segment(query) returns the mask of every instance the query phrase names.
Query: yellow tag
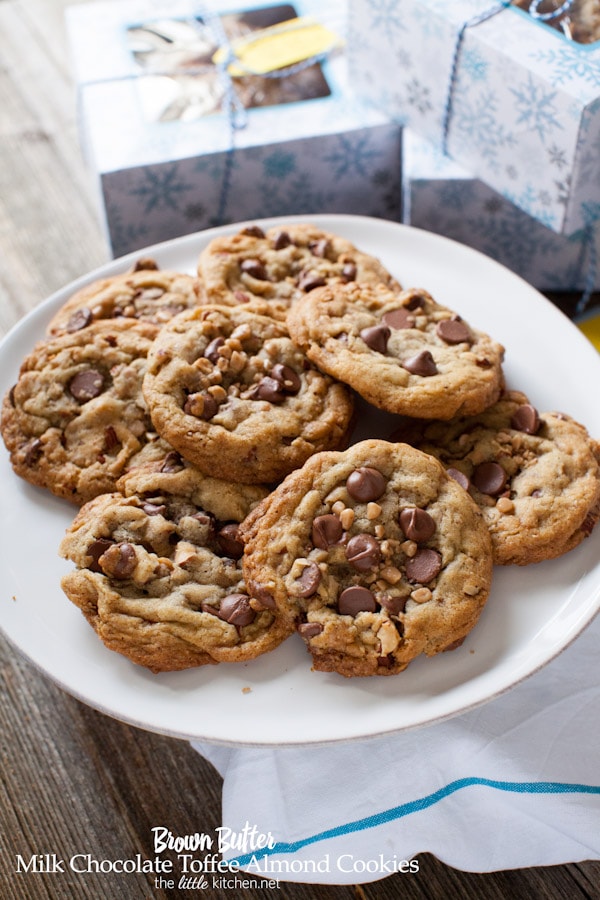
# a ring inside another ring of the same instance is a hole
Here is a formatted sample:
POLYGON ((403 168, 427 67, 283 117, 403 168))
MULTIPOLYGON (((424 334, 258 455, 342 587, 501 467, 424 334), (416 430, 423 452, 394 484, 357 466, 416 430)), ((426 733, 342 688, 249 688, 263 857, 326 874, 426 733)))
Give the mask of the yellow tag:
POLYGON ((598 350, 600 350, 600 313, 577 323, 580 329, 598 350))
MULTIPOLYGON (((330 52, 337 47, 342 45, 341 39, 332 31, 319 23, 311 17, 299 17, 253 33, 248 36, 236 39, 231 42, 231 48, 241 65, 237 66, 234 61, 228 67, 228 72, 233 77, 240 77, 250 74, 264 74, 293 65, 304 60, 330 52)), ((213 63, 220 64, 226 57, 226 50, 221 48, 213 55, 213 63)))

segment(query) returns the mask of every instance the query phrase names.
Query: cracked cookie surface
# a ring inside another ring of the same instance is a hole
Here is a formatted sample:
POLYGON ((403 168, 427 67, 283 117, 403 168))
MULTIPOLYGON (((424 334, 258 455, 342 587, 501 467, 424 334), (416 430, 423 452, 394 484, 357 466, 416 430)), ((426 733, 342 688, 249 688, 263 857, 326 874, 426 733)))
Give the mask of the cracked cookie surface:
POLYGON ((383 283, 394 289, 399 287, 398 283, 376 258, 362 252, 346 239, 323 231, 310 224, 289 224, 271 228, 265 231, 257 226, 249 226, 237 234, 214 239, 199 256, 198 270, 203 282, 208 303, 235 305, 257 299, 267 301, 272 315, 282 319, 291 305, 317 287, 329 283, 383 283))
POLYGON ((503 347, 488 336, 478 331, 450 310, 439 304, 424 290, 412 289, 394 293, 384 286, 350 284, 324 287, 315 290, 294 305, 287 316, 288 328, 293 340, 320 369, 348 384, 372 404, 389 412, 416 417, 447 419, 461 412, 474 414, 494 402, 499 395, 503 379, 502 371, 503 347))
POLYGON ((87 328, 92 322, 123 317, 144 321, 160 326, 180 312, 198 305, 201 300, 200 281, 196 276, 161 269, 151 259, 141 259, 134 271, 96 281, 78 291, 67 300, 54 316, 48 326, 47 333, 53 336, 65 333, 73 333, 87 328))
POLYGON ((230 484, 205 476, 171 452, 162 460, 133 469, 119 483, 120 491, 95 498, 81 509, 61 543, 60 553, 79 567, 62 578, 62 586, 69 599, 78 606, 107 647, 156 672, 183 669, 207 664, 247 661, 277 646, 294 628, 290 615, 247 596, 240 563, 243 547, 238 535, 239 522, 267 492, 259 487, 230 484))
POLYGON ((80 505, 99 494, 112 491, 131 457, 141 449, 153 428, 142 394, 142 383, 148 353, 157 330, 152 324, 123 319, 95 322, 84 330, 41 341, 22 364, 17 383, 5 396, 2 411, 1 431, 15 472, 26 480, 80 505))
POLYGON ((600 517, 600 445, 590 437, 584 427, 567 415, 557 412, 539 413, 522 392, 509 391, 498 402, 478 416, 465 417, 445 423, 426 423, 398 434, 399 439, 408 440, 425 452, 437 457, 480 506, 491 533, 495 563, 524 565, 560 556, 580 544, 591 532, 600 517))
POLYGON ((275 481, 300 465, 315 452, 340 446, 346 437, 353 410, 352 398, 348 389, 310 365, 301 351, 294 345, 282 323, 264 314, 264 304, 235 306, 204 306, 180 315, 162 329, 154 344, 144 382, 144 392, 156 430, 179 452, 205 472, 230 480, 249 483, 265 483, 275 481))
POLYGON ((335 671, 345 675, 390 675, 401 671, 419 654, 430 656, 458 645, 475 625, 489 594, 492 574, 491 540, 482 516, 473 500, 448 476, 439 462, 407 445, 367 439, 342 452, 319 453, 283 481, 248 517, 240 529, 245 545, 243 568, 249 591, 255 597, 271 597, 277 605, 288 603, 296 610, 299 632, 306 642, 316 670, 335 671))

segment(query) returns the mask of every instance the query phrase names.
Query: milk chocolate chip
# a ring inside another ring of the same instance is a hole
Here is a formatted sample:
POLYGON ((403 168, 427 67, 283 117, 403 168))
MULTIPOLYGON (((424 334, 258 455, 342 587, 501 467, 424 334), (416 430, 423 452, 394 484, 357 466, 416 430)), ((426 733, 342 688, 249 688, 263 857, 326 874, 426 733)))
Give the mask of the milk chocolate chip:
POLYGON ((220 357, 218 351, 225 343, 223 336, 218 336, 211 341, 204 350, 203 356, 215 365, 220 357))
POLYGON ((114 543, 114 541, 106 538, 100 538, 93 541, 87 548, 87 555, 91 557, 91 561, 87 566, 91 571, 101 573, 102 569, 98 562, 100 558, 114 543))
POLYGON ((476 467, 472 476, 472 482, 477 489, 482 493, 491 496, 495 496, 501 493, 507 481, 507 475, 504 469, 497 462, 485 462, 476 467))
POLYGON ((94 369, 86 369, 78 372, 70 381, 68 385, 68 390, 77 402, 84 403, 99 396, 104 391, 104 379, 102 374, 98 371, 94 369))
POLYGON ((251 399, 262 400, 272 403, 282 403, 285 399, 285 395, 281 382, 271 376, 264 376, 256 386, 251 395, 251 399))
POLYGON ((283 230, 278 232, 273 239, 273 246, 275 250, 281 250, 293 243, 288 232, 283 230))
POLYGON ((391 328, 398 330, 412 328, 415 323, 415 318, 407 308, 402 307, 386 312, 382 317, 382 322, 391 328))
POLYGON ((326 284, 325 278, 314 273, 309 272, 301 276, 297 285, 299 289, 307 293, 326 284))
POLYGON ((399 517, 399 523, 407 539, 412 540, 418 543, 428 540, 433 534, 436 528, 435 520, 424 510, 415 506, 414 508, 407 508, 402 510, 399 517))
POLYGON ((437 335, 448 344, 454 345, 465 342, 471 342, 470 332, 466 324, 458 317, 451 319, 446 319, 439 322, 436 328, 437 335))
POLYGON ((369 348, 384 355, 387 349, 387 344, 391 333, 390 328, 385 325, 377 325, 360 330, 360 337, 369 348))
POLYGON ((439 552, 431 549, 426 548, 417 550, 416 555, 408 560, 406 564, 406 576, 410 582, 425 584, 431 581, 440 572, 442 564, 442 559, 439 552))
POLYGON ((23 446, 24 456, 24 461, 27 466, 33 466, 41 457, 43 448, 41 440, 37 438, 33 438, 23 446))
POLYGON ((268 279, 268 275, 264 264, 260 260, 253 258, 243 260, 240 264, 240 268, 242 272, 258 280, 267 281, 268 279))
POLYGON ((312 541, 315 547, 326 550, 330 546, 337 543, 341 539, 343 532, 343 528, 341 522, 337 516, 333 514, 327 514, 314 518, 312 526, 312 541))
POLYGON ((387 482, 384 476, 377 470, 371 467, 359 467, 350 474, 346 482, 346 488, 350 496, 355 500, 362 502, 374 501, 380 498, 386 490, 387 482))
POLYGON ((216 615, 228 623, 239 627, 251 624, 254 620, 256 615, 255 611, 251 608, 249 598, 246 594, 236 593, 224 597, 221 601, 218 610, 214 610, 216 615))
POLYGON ((357 272, 357 268, 355 262, 345 262, 342 268, 341 275, 341 280, 345 283, 353 282, 356 278, 357 272))
POLYGON ((76 311, 70 316, 66 326, 66 332, 73 333, 83 329, 91 323, 93 319, 93 313, 87 308, 83 308, 76 311))
POLYGON ((310 562, 303 570, 301 574, 296 580, 296 593, 300 596, 306 598, 313 596, 316 592, 321 581, 321 571, 316 563, 310 562))
POLYGON ((426 377, 437 374, 438 370, 431 352, 427 350, 424 350, 414 356, 404 361, 401 365, 412 374, 426 377))
POLYGON ((308 622, 299 624, 297 630, 303 639, 308 640, 320 634, 324 630, 322 625, 317 622, 308 622))
POLYGON ((342 591, 338 599, 338 610, 340 614, 355 616, 360 612, 364 611, 369 612, 376 612, 377 606, 374 596, 371 591, 366 588, 359 586, 351 586, 342 591))
POLYGON ((228 556, 234 559, 240 559, 243 554, 244 546, 239 537, 239 525, 231 523, 223 526, 217 534, 217 540, 223 552, 228 556))
POLYGON ((185 413, 195 416, 204 420, 209 420, 215 415, 219 408, 219 404, 211 394, 204 392, 190 394, 185 401, 183 409, 185 413))
POLYGON ((301 386, 301 381, 299 376, 293 368, 284 364, 278 363, 272 368, 270 374, 271 378, 278 382, 282 391, 289 394, 297 394, 301 386))
POLYGON ((348 542, 346 549, 346 557, 349 563, 355 568, 360 571, 366 571, 376 566, 381 557, 381 551, 378 541, 371 535, 367 533, 364 533, 353 536, 348 542))
POLYGON ((458 483, 464 490, 468 490, 470 483, 470 481, 467 475, 461 471, 453 467, 448 467, 447 472, 448 476, 458 483))
POLYGON ((330 242, 326 239, 319 239, 321 240, 313 241, 309 242, 309 249, 312 255, 321 258, 326 258, 328 252, 330 248, 330 242))
POLYGON ((257 225, 251 225, 244 228, 240 231, 240 234, 245 235, 252 237, 263 238, 265 237, 265 234, 261 227, 257 225))
POLYGON ((515 412, 511 420, 511 426, 515 429, 531 435, 536 434, 541 424, 537 410, 531 404, 522 404, 515 412))
POLYGON ((121 542, 111 546, 100 556, 98 561, 102 571, 108 575, 118 579, 126 579, 131 576, 137 564, 137 559, 134 547, 129 542, 121 542))

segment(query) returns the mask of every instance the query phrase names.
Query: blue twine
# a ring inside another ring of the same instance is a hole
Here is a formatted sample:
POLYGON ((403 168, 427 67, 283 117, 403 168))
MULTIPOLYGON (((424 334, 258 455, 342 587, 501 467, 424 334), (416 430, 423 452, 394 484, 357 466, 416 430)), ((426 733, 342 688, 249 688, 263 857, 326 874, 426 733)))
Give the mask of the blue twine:
MULTIPOLYGON (((232 63, 246 75, 263 77, 269 79, 280 79, 297 74, 313 65, 323 61, 327 58, 328 52, 317 54, 292 65, 270 72, 259 72, 248 67, 238 58, 231 45, 218 15, 200 12, 200 17, 211 31, 216 42, 220 49, 225 51, 224 57, 217 65, 224 88, 224 105, 229 127, 229 144, 226 154, 223 174, 216 214, 212 223, 218 226, 226 223, 226 213, 231 191, 236 145, 236 132, 247 126, 247 112, 236 92, 233 79, 229 72, 229 68, 232 63)), ((273 28, 270 33, 281 33, 291 29, 284 21, 278 28, 273 28)))
POLYGON ((458 32, 453 53, 449 83, 444 111, 442 149, 443 153, 447 155, 449 131, 458 72, 458 65, 464 37, 466 30, 493 17, 511 5, 512 0, 503 0, 486 11, 480 13, 463 23, 458 32))
POLYGON ((557 9, 543 13, 539 13, 538 8, 544 0, 532 0, 528 11, 531 16, 542 21, 551 21, 569 12, 573 4, 573 0, 565 0, 557 9))

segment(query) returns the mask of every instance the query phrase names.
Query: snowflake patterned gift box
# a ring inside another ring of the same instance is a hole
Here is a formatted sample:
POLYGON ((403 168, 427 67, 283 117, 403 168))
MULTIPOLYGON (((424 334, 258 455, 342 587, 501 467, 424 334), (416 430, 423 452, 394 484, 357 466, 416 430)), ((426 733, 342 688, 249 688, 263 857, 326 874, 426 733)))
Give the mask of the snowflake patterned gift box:
POLYGON ((349 54, 352 60, 354 83, 359 93, 442 149, 465 168, 553 231, 571 235, 600 217, 600 43, 580 44, 519 8, 490 0, 350 0, 349 54))
POLYGON ((586 288, 590 277, 595 277, 594 288, 600 290, 600 272, 593 261, 600 258, 600 228, 592 236, 585 229, 568 236, 552 231, 519 208, 443 153, 432 144, 406 127, 402 137, 402 221, 406 224, 443 235, 480 251, 509 268, 538 289, 544 291, 579 291, 586 288))
POLYGON ((316 61, 316 54, 285 77, 227 78, 215 62, 215 52, 229 52, 235 38, 281 21, 280 31, 291 28, 284 23, 296 16, 310 16, 336 37, 345 34, 347 8, 341 0, 324 5, 316 0, 294 0, 266 5, 260 0, 211 0, 210 4, 184 0, 103 0, 69 7, 66 14, 73 68, 78 87, 80 120, 84 150, 99 177, 100 197, 109 242, 115 256, 218 224, 267 216, 325 212, 359 213, 386 218, 398 218, 400 197, 401 128, 382 112, 359 100, 350 92, 344 46, 316 61))

